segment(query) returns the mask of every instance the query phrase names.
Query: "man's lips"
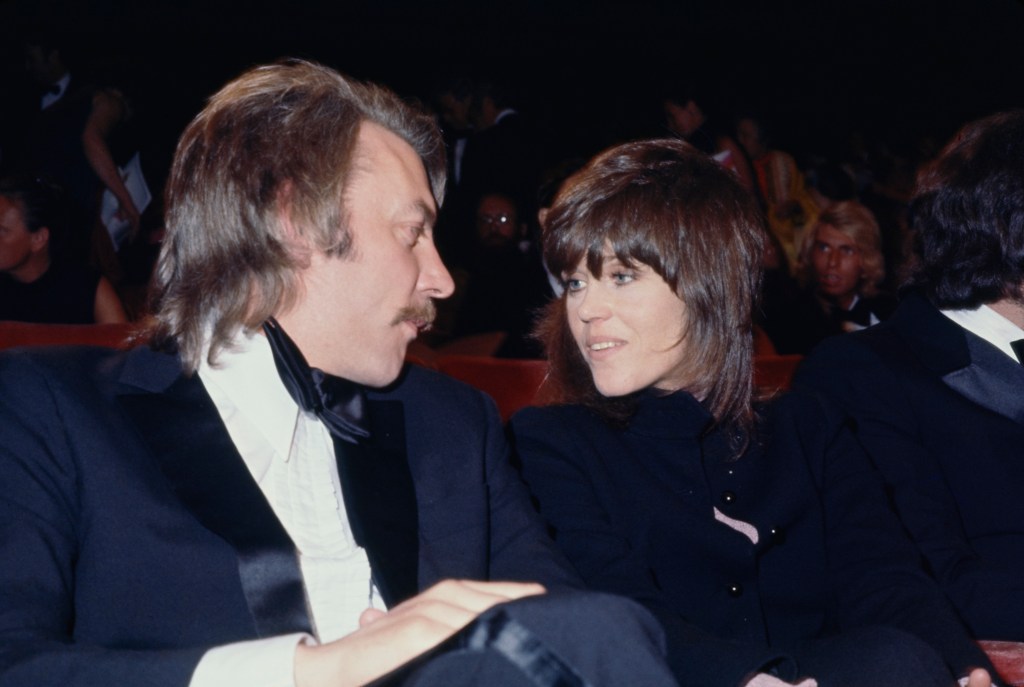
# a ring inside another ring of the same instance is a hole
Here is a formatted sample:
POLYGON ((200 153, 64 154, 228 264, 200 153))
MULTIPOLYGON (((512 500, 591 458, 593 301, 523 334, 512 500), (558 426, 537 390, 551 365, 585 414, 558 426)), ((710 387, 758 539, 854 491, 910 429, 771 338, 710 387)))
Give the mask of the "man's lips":
POLYGON ((407 306, 401 309, 392 322, 392 325, 398 325, 404 323, 412 324, 418 332, 429 331, 436 316, 436 308, 431 300, 427 300, 422 306, 407 306))

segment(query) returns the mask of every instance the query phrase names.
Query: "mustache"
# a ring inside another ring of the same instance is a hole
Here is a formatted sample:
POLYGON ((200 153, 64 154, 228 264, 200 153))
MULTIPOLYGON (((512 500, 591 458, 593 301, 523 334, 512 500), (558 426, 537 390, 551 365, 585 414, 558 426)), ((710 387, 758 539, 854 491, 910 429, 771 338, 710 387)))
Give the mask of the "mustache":
POLYGON ((436 307, 432 300, 428 299, 422 305, 416 306, 407 306, 402 308, 391 323, 394 326, 408 321, 416 324, 419 329, 424 330, 429 329, 436 318, 436 307))

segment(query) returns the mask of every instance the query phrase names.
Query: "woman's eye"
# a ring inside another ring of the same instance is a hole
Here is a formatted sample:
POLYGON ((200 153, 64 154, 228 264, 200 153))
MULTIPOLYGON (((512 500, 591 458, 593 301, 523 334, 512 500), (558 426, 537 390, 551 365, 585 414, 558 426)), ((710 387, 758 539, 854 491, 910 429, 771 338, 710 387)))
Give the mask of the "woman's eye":
POLYGON ((581 290, 584 286, 584 281, 580 279, 574 278, 569 278, 562 280, 566 290, 572 292, 581 290))
POLYGON ((615 284, 626 284, 632 282, 635 278, 635 272, 619 271, 611 274, 611 278, 615 284))

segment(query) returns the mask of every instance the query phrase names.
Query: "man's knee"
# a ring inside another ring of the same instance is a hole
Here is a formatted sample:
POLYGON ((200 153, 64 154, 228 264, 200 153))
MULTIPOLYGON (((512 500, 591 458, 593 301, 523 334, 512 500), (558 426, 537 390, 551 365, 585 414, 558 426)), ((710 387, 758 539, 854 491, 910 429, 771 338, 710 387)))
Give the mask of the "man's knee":
POLYGON ((571 591, 526 598, 498 607, 529 630, 554 652, 571 665, 592 684, 616 684, 675 685, 665 660, 665 640, 662 628, 650 613, 637 603, 621 597, 595 592, 571 591))

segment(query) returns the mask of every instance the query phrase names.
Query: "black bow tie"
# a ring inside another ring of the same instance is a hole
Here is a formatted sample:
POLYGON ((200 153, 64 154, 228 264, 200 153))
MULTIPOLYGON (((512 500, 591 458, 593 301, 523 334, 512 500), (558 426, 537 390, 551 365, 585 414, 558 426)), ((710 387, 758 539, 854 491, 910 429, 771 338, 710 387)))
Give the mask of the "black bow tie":
POLYGON ((839 306, 834 306, 831 311, 831 315, 837 322, 849 322, 864 327, 870 326, 871 322, 871 310, 863 300, 859 300, 852 309, 848 310, 839 306))
POLYGON ((1018 360, 1022 364, 1024 364, 1024 339, 1011 341, 1010 345, 1014 352, 1018 360))
POLYGON ((303 410, 314 413, 335 437, 354 444, 361 438, 369 438, 368 421, 362 387, 348 380, 327 374, 319 369, 310 367, 299 349, 272 317, 262 326, 272 349, 276 366, 282 381, 293 399, 303 410))

